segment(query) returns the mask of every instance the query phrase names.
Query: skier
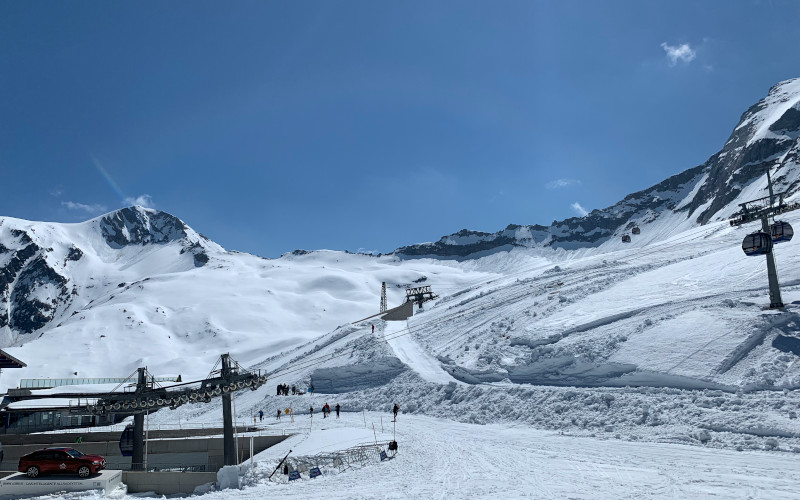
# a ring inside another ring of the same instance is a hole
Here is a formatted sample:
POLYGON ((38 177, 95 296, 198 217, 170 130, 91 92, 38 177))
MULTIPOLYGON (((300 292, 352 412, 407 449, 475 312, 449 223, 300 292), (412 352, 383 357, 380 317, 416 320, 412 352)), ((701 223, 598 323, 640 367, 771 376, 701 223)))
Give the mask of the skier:
POLYGON ((393 408, 394 420, 396 421, 397 416, 400 408, 398 404, 395 404, 393 408))
POLYGON ((282 391, 282 385, 278 384, 280 385, 277 385, 277 390, 276 395, 279 396, 281 395, 282 391))
POLYGON ((292 393, 292 395, 296 395, 297 394, 297 390, 295 385, 292 385, 291 389, 292 393))
POLYGON ((264 413, 263 410, 259 410, 259 413, 258 413, 260 421, 264 421, 263 420, 264 413))
POLYGON ((374 331, 375 329, 374 324, 372 324, 372 332, 374 335, 374 331))
POLYGON ((338 420, 340 413, 340 405, 337 403, 335 407, 336 415, 337 415, 336 417, 338 420))
POLYGON ((276 418, 279 422, 281 418, 281 410, 279 409, 277 409, 277 410, 276 418))
POLYGON ((313 418, 313 412, 314 410, 312 405, 310 408, 310 417, 313 418))
POLYGON ((327 418, 327 416, 330 412, 330 407, 328 403, 326 402, 323 408, 324 419, 325 418, 327 418))

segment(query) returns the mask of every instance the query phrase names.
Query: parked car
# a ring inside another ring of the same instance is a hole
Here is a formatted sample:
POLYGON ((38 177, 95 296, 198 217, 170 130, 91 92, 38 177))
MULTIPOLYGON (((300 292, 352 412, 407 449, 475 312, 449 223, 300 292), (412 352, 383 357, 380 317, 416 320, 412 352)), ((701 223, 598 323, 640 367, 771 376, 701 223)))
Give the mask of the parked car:
POLYGON ((80 478, 85 478, 105 468, 106 462, 103 456, 95 455, 86 455, 75 449, 67 447, 58 447, 56 448, 47 448, 30 453, 21 457, 18 466, 18 472, 24 472, 29 478, 35 478, 41 475, 61 473, 77 474, 80 478))

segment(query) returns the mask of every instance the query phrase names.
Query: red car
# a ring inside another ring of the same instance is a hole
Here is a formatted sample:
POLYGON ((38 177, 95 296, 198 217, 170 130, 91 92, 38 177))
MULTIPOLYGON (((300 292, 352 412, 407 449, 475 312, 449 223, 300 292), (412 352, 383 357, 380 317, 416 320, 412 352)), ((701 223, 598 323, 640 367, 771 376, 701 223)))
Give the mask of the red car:
POLYGON ((42 449, 23 456, 19 459, 18 471, 26 473, 27 477, 34 478, 47 474, 64 473, 77 474, 80 478, 85 478, 105 468, 106 462, 103 456, 95 455, 86 455, 75 449, 66 447, 42 449))

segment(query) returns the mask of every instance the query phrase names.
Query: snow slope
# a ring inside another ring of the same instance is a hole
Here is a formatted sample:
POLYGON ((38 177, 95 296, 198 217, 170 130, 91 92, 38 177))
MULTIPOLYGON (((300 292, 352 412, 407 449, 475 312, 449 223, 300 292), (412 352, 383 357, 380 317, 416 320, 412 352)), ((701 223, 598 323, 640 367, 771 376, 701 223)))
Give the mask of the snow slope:
MULTIPOLYGON (((245 463, 242 473, 242 489, 206 493, 202 499, 322 498, 332 497, 353 499, 448 498, 502 499, 533 498, 564 499, 675 498, 738 498, 789 499, 796 498, 800 475, 800 457, 774 452, 739 452, 663 443, 620 442, 604 438, 576 437, 518 426, 464 424, 430 417, 402 415, 398 419, 396 437, 400 444, 397 457, 383 463, 375 459, 363 467, 341 472, 336 468, 323 469, 323 477, 289 482, 279 473, 268 479, 280 459, 291 449, 290 457, 301 457, 314 463, 314 457, 355 445, 383 441, 392 437, 391 427, 373 434, 372 425, 378 425, 380 414, 367 413, 365 426, 359 413, 344 413, 340 420, 327 419, 322 426, 308 431, 308 416, 296 418, 294 425, 287 422, 268 424, 269 428, 284 428, 300 433, 280 444, 259 454, 253 467, 245 463)), ((97 493, 49 495, 48 500, 102 498, 97 493)), ((115 498, 133 499, 142 497, 116 494, 115 498)))
MULTIPOLYGON (((48 295, 58 306, 51 321, 30 333, 10 331, 10 325, 0 329, 6 332, 3 348, 28 364, 27 368, 8 371, 1 380, 6 387, 14 386, 20 378, 65 378, 77 372, 79 377, 125 377, 143 365, 156 374, 181 374, 187 380, 205 377, 221 354, 227 352, 247 366, 288 348, 297 346, 334 328, 377 311, 382 280, 402 285, 429 275, 452 285, 480 280, 491 275, 483 271, 469 272, 444 264, 432 266, 399 265, 396 259, 327 251, 287 256, 271 260, 224 250, 213 244, 206 244, 207 264, 198 266, 182 251, 197 241, 183 239, 157 244, 113 248, 92 229, 94 222, 78 225, 27 222, 6 218, 0 220, 0 237, 3 231, 26 230, 42 248, 54 247, 53 252, 43 252, 66 282, 63 295, 54 294, 49 287, 35 288, 35 294, 48 295), (81 248, 81 258, 62 267, 63 257, 70 248, 81 248)), ((389 304, 398 304, 404 296, 403 288, 389 287, 389 304)), ((17 283, 11 283, 12 297, 17 283)))
POLYGON ((383 337, 392 349, 399 360, 417 373, 424 381, 440 384, 445 384, 458 381, 443 369, 442 364, 422 348, 408 332, 407 322, 387 322, 382 332, 383 337))

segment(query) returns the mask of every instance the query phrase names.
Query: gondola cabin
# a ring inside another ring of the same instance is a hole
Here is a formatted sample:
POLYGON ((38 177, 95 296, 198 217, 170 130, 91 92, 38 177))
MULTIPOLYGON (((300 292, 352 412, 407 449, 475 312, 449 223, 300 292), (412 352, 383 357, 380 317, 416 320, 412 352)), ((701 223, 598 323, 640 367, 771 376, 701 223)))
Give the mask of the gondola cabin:
POLYGON ((119 443, 120 452, 122 456, 132 456, 133 454, 134 426, 128 424, 124 430, 121 435, 119 443))
POLYGON ((770 227, 771 236, 773 243, 787 242, 791 240, 793 236, 793 228, 789 223, 781 221, 775 221, 770 227))
POLYGON ((631 241, 631 239, 630 235, 626 234, 622 236, 622 242, 626 243, 630 243, 631 241))
POLYGON ((639 227, 637 226, 636 226, 631 229, 632 234, 636 235, 640 234, 641 231, 639 227))
POLYGON ((772 239, 770 235, 761 231, 746 235, 742 243, 742 248, 745 254, 749 256, 758 256, 768 254, 772 249, 772 239))

